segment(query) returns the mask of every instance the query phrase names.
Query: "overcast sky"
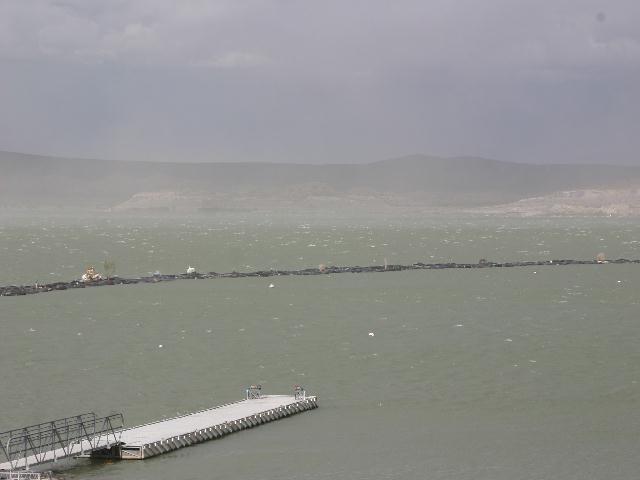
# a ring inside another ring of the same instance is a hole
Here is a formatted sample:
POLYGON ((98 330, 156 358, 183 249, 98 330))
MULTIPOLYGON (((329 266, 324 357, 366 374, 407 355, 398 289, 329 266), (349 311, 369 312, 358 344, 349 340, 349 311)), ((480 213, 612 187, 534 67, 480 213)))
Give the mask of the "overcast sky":
POLYGON ((547 163, 577 162, 640 164, 640 1, 636 0, 245 0, 195 1, 179 0, 60 0, 56 1, 0 0, 0 150, 99 158, 194 161, 368 162, 413 153, 484 156, 504 160, 547 163))

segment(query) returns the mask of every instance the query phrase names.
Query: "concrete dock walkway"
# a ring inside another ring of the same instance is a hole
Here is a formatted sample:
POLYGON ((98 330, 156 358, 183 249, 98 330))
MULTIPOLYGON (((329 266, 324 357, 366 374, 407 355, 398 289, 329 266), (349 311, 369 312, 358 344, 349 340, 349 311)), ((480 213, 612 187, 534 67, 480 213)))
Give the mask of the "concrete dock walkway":
POLYGON ((317 408, 317 401, 315 396, 300 397, 283 395, 269 395, 258 398, 244 400, 186 415, 123 430, 121 437, 120 459, 144 459, 201 442, 218 438, 227 434, 252 427, 311 409, 317 408))

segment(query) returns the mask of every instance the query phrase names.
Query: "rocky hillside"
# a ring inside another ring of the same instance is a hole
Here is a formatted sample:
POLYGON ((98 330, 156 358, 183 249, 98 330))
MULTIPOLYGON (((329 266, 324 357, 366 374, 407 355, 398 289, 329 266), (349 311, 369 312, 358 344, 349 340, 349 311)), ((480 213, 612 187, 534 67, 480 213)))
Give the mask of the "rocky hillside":
POLYGON ((627 189, 581 190, 565 191, 543 196, 523 199, 506 204, 480 208, 470 211, 474 213, 479 213, 501 215, 535 216, 563 216, 567 215, 594 216, 631 216, 635 217, 640 216, 640 188, 628 188, 627 189))

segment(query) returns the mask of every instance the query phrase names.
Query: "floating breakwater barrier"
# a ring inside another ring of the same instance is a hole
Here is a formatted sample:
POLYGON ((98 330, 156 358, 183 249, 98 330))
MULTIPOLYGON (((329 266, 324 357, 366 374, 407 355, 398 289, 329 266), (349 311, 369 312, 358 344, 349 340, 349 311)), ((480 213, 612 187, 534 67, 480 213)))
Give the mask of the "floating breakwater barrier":
POLYGON ((115 285, 129 285, 143 283, 153 283, 182 280, 257 277, 292 276, 322 275, 346 273, 374 273, 395 272, 409 270, 473 269, 492 268, 509 268, 520 267, 622 264, 640 264, 640 259, 621 259, 611 260, 592 260, 562 259, 530 261, 495 262, 482 260, 477 263, 425 263, 419 262, 408 265, 342 266, 322 266, 318 268, 310 268, 298 270, 278 270, 274 269, 249 272, 240 272, 234 271, 226 273, 211 272, 207 273, 156 274, 149 276, 130 278, 116 277, 85 282, 77 280, 44 284, 0 286, 0 296, 20 296, 39 293, 81 288, 115 285))

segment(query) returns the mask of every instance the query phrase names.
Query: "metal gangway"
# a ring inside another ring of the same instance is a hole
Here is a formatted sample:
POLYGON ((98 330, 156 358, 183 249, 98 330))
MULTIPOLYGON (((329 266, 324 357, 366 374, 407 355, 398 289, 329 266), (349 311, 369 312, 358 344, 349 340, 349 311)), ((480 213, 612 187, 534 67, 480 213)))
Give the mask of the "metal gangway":
POLYGON ((112 414, 104 417, 97 417, 95 413, 91 412, 7 431, 0 433, 0 452, 7 461, 0 464, 0 480, 9 479, 30 480, 39 474, 35 472, 29 472, 30 467, 68 457, 81 456, 89 452, 107 449, 120 444, 121 433, 124 426, 124 419, 121 413, 112 414))

